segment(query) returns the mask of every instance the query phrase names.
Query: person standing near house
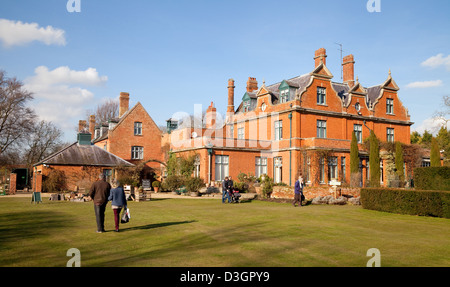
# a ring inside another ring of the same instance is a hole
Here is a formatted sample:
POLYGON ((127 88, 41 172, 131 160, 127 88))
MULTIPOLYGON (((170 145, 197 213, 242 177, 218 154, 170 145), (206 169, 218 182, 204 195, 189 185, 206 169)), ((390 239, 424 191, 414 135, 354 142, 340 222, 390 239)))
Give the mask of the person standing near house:
POLYGON ((112 202, 112 208, 114 213, 115 227, 115 231, 119 233, 120 213, 122 209, 122 208, 127 209, 127 203, 123 187, 119 185, 121 184, 116 180, 115 179, 112 183, 112 188, 109 196, 107 200, 112 202))
POLYGON ((293 204, 295 208, 296 207, 296 203, 298 203, 300 207, 301 205, 302 207, 303 190, 304 184, 302 176, 300 175, 298 179, 295 183, 295 195, 293 204))
POLYGON ((97 233, 105 232, 104 226, 105 212, 108 201, 108 198, 110 194, 111 186, 107 181, 106 183, 106 178, 103 173, 99 175, 99 180, 93 183, 90 190, 89 195, 94 203, 94 208, 96 217, 97 227, 97 233))
POLYGON ((228 195, 228 203, 230 203, 233 195, 234 183, 231 176, 229 176, 228 179, 227 187, 228 195))
POLYGON ((222 184, 222 203, 225 203, 225 199, 226 201, 227 197, 229 202, 228 191, 228 177, 225 177, 225 178, 222 184))

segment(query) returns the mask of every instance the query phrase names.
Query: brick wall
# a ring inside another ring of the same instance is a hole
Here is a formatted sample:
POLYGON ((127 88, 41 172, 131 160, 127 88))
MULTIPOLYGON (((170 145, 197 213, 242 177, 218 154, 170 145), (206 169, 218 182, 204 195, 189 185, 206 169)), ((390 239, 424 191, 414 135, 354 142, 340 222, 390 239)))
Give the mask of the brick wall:
POLYGON ((17 174, 13 173, 11 174, 10 175, 9 193, 11 194, 15 194, 17 190, 16 188, 17 182, 17 174))
MULTIPOLYGON (((131 159, 132 146, 139 146, 144 148, 144 161, 152 159, 157 160, 163 160, 162 146, 161 143, 162 139, 161 132, 157 126, 141 104, 139 102, 126 117, 122 119, 120 123, 111 131, 109 131, 108 144, 109 151, 119 157, 127 161, 137 163, 131 159), (136 121, 142 123, 142 135, 134 135, 134 125, 136 121)), ((151 162, 146 165, 157 170, 160 170, 160 163, 151 162)))

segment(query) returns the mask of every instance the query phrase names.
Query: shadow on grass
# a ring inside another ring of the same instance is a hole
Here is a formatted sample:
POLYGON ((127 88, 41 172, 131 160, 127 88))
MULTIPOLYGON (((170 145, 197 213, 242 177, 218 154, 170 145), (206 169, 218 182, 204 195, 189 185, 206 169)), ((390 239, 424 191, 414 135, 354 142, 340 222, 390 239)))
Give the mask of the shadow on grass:
POLYGON ((123 231, 140 230, 145 230, 158 228, 175 225, 186 224, 197 222, 196 220, 192 220, 190 221, 186 221, 172 222, 168 222, 151 224, 140 226, 133 227, 127 228, 122 228, 119 230, 123 231))
POLYGON ((2 215, 0 222, 0 244, 6 241, 10 241, 16 239, 32 238, 44 234, 48 234, 50 230, 57 229, 69 226, 70 224, 69 218, 63 214, 55 212, 50 212, 35 211, 31 212, 20 212, 5 214, 2 215))

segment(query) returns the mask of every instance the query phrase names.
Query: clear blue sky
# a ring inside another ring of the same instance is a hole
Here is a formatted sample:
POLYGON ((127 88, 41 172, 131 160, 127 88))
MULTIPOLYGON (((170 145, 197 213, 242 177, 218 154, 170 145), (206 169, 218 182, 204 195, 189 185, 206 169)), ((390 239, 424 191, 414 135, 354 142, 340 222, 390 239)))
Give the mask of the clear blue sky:
POLYGON ((236 103, 240 102, 249 76, 256 77, 260 85, 264 78, 267 85, 310 72, 314 69, 314 50, 323 47, 327 49, 327 66, 334 75, 334 81, 340 81, 340 53, 335 43, 343 43, 344 55, 355 54, 355 73, 363 85, 367 87, 383 83, 387 79, 389 68, 400 89, 400 98, 410 112, 415 129, 431 128, 430 118, 442 105, 442 97, 450 94, 450 0, 413 1, 401 0, 381 0, 381 13, 368 13, 367 0, 283 1, 210 1, 81 0, 81 13, 69 13, 66 8, 67 0, 2 0, 0 6, 0 68, 23 81, 35 95, 36 108, 42 118, 54 121, 64 129, 68 142, 76 139, 74 128, 80 119, 85 119, 85 109, 94 109, 104 98, 117 98, 120 92, 130 92, 132 105, 141 102, 157 124, 161 125, 176 112, 194 113, 194 104, 202 104, 205 110, 212 100, 220 112, 225 112, 227 103, 227 79, 234 78, 236 82, 236 103))

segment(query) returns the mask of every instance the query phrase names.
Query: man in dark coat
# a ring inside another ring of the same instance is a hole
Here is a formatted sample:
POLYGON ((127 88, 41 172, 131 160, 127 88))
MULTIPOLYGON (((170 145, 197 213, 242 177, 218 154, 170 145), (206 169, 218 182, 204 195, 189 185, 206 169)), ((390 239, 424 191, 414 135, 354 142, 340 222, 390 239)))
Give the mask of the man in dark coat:
POLYGON ((301 205, 302 207, 303 190, 304 184, 302 176, 300 175, 298 180, 295 183, 295 196, 293 204, 295 208, 296 207, 296 203, 298 203, 300 207, 301 205))
POLYGON ((222 203, 225 203, 226 198, 228 198, 228 177, 225 177, 225 178, 222 184, 222 203))
POLYGON ((234 187, 234 183, 231 176, 229 176, 228 179, 227 187, 228 195, 229 195, 228 202, 230 203, 232 199, 234 187))
POLYGON ((108 201, 108 198, 110 194, 111 186, 110 184, 106 182, 104 173, 99 175, 99 180, 93 183, 90 190, 89 195, 92 199, 94 203, 94 208, 96 217, 97 227, 97 233, 105 232, 104 227, 105 212, 108 201))

